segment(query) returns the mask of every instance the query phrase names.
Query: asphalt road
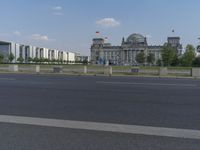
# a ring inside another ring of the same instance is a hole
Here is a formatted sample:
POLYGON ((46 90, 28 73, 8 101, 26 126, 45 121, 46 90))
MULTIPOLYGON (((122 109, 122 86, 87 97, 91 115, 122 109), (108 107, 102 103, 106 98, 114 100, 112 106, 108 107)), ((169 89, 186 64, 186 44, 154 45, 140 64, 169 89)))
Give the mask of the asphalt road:
MULTIPOLYGON (((187 129, 200 130, 200 80, 190 79, 149 78, 121 77, 68 76, 60 75, 56 76, 44 75, 0 74, 0 115, 5 115, 31 117, 68 120, 106 123, 130 125, 160 127, 180 129, 187 129)), ((172 149, 199 150, 200 144, 200 140, 155 136, 151 136, 136 134, 130 134, 111 132, 106 132, 50 127, 43 127, 39 126, 8 123, 0 123, 0 149, 9 150, 22 150, 33 149, 42 150, 81 149, 88 150, 102 149, 115 150, 120 149, 125 150, 130 149, 149 150, 172 149)))

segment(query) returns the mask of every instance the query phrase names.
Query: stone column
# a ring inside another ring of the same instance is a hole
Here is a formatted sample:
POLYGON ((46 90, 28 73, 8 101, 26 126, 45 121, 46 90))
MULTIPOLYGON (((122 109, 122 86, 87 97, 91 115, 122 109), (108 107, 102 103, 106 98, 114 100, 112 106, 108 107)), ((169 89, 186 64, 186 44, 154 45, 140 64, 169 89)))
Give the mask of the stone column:
POLYGON ((127 50, 127 64, 129 61, 129 50, 127 50))

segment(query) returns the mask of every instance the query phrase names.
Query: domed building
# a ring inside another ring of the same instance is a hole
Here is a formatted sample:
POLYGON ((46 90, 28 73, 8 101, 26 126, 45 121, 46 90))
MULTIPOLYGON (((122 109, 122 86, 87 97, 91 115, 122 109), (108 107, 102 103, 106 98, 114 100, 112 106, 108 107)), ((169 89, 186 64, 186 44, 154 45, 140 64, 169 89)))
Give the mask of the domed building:
POLYGON ((127 39, 126 42, 132 44, 143 43, 147 43, 146 38, 140 34, 134 34, 130 35, 127 39))
MULTIPOLYGON (((147 38, 140 34, 134 33, 135 34, 131 34, 125 41, 125 38, 122 39, 122 41, 121 46, 113 46, 109 43, 106 43, 104 39, 102 38, 97 38, 93 39, 93 43, 91 47, 91 63, 94 64, 109 64, 107 63, 114 65, 134 65, 138 64, 136 60, 136 57, 138 53, 144 52, 146 56, 150 53, 151 53, 155 56, 155 60, 154 64, 156 64, 157 60, 161 59, 161 52, 162 46, 148 46, 147 39, 147 38)), ((178 46, 181 47, 180 41, 181 40, 177 41, 176 45, 180 45, 178 46)), ((176 38, 178 37, 173 37, 176 38)), ((169 38, 168 41, 169 43, 169 38)))

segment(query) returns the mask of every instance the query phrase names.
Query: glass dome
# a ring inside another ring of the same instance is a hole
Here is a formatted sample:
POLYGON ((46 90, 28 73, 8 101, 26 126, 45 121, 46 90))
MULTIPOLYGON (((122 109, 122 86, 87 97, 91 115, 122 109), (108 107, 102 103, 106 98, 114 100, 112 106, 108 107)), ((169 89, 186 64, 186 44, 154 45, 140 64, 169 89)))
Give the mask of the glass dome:
POLYGON ((127 42, 130 43, 145 43, 145 37, 140 34, 134 34, 130 35, 127 39, 127 42))

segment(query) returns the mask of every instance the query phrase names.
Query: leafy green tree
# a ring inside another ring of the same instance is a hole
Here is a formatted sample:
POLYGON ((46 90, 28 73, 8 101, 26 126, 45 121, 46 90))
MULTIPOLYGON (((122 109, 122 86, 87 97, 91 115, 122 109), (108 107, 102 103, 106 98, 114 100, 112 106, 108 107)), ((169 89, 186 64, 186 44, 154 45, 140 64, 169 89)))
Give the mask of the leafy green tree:
POLYGON ((143 52, 141 52, 137 54, 136 57, 136 61, 141 64, 144 64, 145 62, 146 56, 145 58, 145 53, 143 52))
POLYGON ((40 62, 40 59, 36 57, 33 59, 33 62, 38 63, 40 62))
POLYGON ((53 59, 52 58, 51 63, 55 64, 56 60, 57 59, 53 59))
POLYGON ((44 58, 40 58, 40 62, 43 63, 45 63, 46 59, 44 58))
POLYGON ((12 53, 10 53, 8 57, 9 62, 12 63, 12 62, 15 58, 14 54, 12 53))
POLYGON ((192 64, 195 59, 196 55, 194 46, 190 44, 188 44, 186 48, 186 51, 183 56, 181 60, 181 63, 182 65, 187 67, 192 66, 192 64))
POLYGON ((68 61, 64 60, 63 63, 66 64, 67 62, 68 61))
POLYGON ((58 59, 56 60, 57 64, 60 64, 62 62, 60 61, 62 60, 58 59))
POLYGON ((156 65, 161 66, 162 66, 162 61, 163 60, 159 59, 156 61, 156 65))
POLYGON ((165 44, 164 45, 161 51, 163 65, 166 66, 171 66, 174 60, 176 59, 177 53, 176 49, 171 46, 171 44, 167 44, 169 43, 165 44))
POLYGON ((63 64, 64 64, 64 60, 62 59, 60 59, 60 63, 63 64))
POLYGON ((31 62, 33 62, 33 58, 29 57, 28 56, 28 60, 29 64, 31 62))
POLYGON ((171 64, 171 66, 178 66, 180 64, 180 60, 177 53, 176 53, 173 60, 171 64))
POLYGON ((0 63, 3 63, 4 57, 4 55, 0 53, 0 63))
POLYGON ((155 55, 153 53, 149 53, 147 57, 147 63, 152 64, 154 64, 155 60, 155 55))
POLYGON ((23 63, 24 62, 24 58, 22 57, 20 57, 16 60, 20 63, 23 63))
POLYGON ((82 63, 84 64, 88 64, 88 60, 85 59, 85 61, 84 59, 82 63))
POLYGON ((44 61, 45 63, 49 63, 51 61, 47 58, 45 58, 44 61))
POLYGON ((192 65, 192 66, 196 67, 200 67, 200 56, 198 57, 196 57, 193 62, 192 65))

